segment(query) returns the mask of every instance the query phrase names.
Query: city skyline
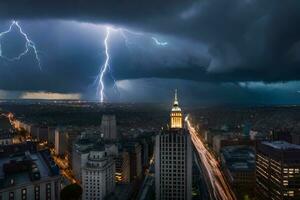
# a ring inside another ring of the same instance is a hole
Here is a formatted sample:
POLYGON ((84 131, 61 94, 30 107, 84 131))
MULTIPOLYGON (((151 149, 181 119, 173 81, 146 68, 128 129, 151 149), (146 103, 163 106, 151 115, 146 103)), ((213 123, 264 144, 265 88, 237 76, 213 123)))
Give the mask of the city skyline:
POLYGON ((9 200, 22 199, 66 200, 70 199, 125 200, 131 199, 146 200, 172 200, 176 199, 187 200, 249 200, 277 198, 283 200, 299 200, 300 164, 299 154, 300 150, 300 125, 299 120, 300 106, 214 107, 195 107, 189 110, 181 109, 180 101, 185 97, 175 89, 173 103, 168 110, 149 104, 104 104, 74 101, 50 101, 43 103, 39 101, 0 101, 0 170, 0 198, 9 200))

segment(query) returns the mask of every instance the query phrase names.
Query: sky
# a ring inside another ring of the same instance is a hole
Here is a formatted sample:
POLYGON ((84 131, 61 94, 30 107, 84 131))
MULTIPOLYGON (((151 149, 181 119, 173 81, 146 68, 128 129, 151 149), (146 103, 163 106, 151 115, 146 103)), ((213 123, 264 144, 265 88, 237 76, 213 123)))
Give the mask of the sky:
MULTIPOLYGON (((41 65, 40 69, 32 48, 19 60, 13 61, 0 57, 0 99, 22 99, 31 98, 54 99, 74 99, 99 100, 99 88, 97 78, 106 58, 104 40, 109 26, 110 34, 108 40, 109 68, 102 78, 105 84, 104 101, 109 102, 169 102, 173 97, 174 88, 178 88, 180 101, 187 104, 191 103, 202 105, 231 104, 300 104, 300 1, 296 0, 200 0, 196 1, 188 0, 133 0, 129 1, 113 0, 109 1, 87 0, 54 0, 50 1, 28 0, 16 0, 4 1, 0 0, 0 32, 8 30, 12 20, 17 20, 23 31, 36 46, 41 65)), ((26 49, 26 41, 15 25, 8 34, 0 36, 1 56, 12 59, 26 49)))

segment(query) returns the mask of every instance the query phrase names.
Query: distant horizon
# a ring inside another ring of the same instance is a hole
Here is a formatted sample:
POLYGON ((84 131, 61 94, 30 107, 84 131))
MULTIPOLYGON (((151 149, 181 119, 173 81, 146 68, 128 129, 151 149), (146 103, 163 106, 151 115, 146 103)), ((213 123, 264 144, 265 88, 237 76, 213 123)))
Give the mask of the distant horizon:
MULTIPOLYGON (((132 104, 143 105, 141 104, 162 105, 167 105, 171 107, 172 106, 172 102, 139 102, 141 101, 133 102, 101 102, 98 100, 93 100, 73 99, 0 99, 0 104, 6 102, 29 102, 31 101, 35 103, 42 102, 66 102, 87 103, 91 103, 99 105, 108 105, 121 104, 125 105, 132 104)), ((190 105, 181 104, 179 105, 183 108, 188 108, 191 106, 196 106, 205 108, 216 107, 292 107, 296 107, 300 106, 300 102, 299 104, 243 104, 233 103, 215 104, 207 105, 197 104, 195 101, 194 103, 190 103, 190 105)))

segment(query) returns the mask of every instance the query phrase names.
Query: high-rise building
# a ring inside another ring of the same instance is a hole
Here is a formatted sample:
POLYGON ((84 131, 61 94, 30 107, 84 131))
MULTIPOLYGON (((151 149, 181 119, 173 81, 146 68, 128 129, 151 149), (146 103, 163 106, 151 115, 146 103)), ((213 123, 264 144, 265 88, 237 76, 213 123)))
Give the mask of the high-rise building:
MULTIPOLYGON (((55 146, 55 134, 56 128, 54 127, 48 127, 48 145, 52 147, 55 146)), ((26 132, 30 133, 30 129, 29 131, 26 132)))
POLYGON ((125 149, 121 149, 118 155, 115 159, 116 165, 116 175, 115 173, 116 182, 119 183, 126 184, 130 183, 130 162, 129 151, 128 153, 125 149))
POLYGON ((30 131, 31 136, 34 140, 41 141, 48 141, 48 131, 49 131, 47 126, 43 125, 39 126, 41 125, 33 125, 35 126, 31 126, 30 131))
POLYGON ((300 145, 296 145, 288 143, 284 141, 275 141, 271 142, 263 142, 257 146, 256 165, 256 198, 259 200, 271 199, 286 200, 293 200, 300 199, 300 145))
POLYGON ((112 156, 108 156, 104 145, 100 143, 94 146, 92 151, 90 151, 86 165, 82 168, 82 177, 83 199, 86 200, 94 199, 101 200, 105 198, 105 197, 113 192, 115 188, 115 162, 112 156))
POLYGON ((82 176, 81 178, 82 173, 81 172, 82 169, 85 165, 88 159, 89 153, 92 148, 93 148, 94 144, 94 142, 89 138, 84 135, 81 135, 75 143, 74 141, 72 152, 72 171, 76 179, 80 182, 82 181, 82 176))
POLYGON ((101 129, 102 133, 105 140, 116 140, 117 138, 116 118, 115 116, 116 115, 104 115, 102 116, 101 129))
POLYGON ((221 149, 221 162, 224 173, 226 177, 232 188, 235 192, 237 199, 243 199, 247 196, 252 199, 254 197, 255 179, 255 153, 254 148, 248 146, 240 145, 235 146, 227 146, 221 149))
POLYGON ((55 153, 56 155, 63 156, 65 153, 67 149, 67 145, 66 136, 67 132, 65 130, 61 129, 56 129, 55 132, 55 138, 54 136, 55 140, 53 141, 55 141, 54 145, 55 149, 54 147, 55 153))
POLYGON ((130 161, 130 181, 132 181, 142 176, 142 162, 141 149, 142 149, 141 145, 137 142, 128 142, 122 145, 129 153, 130 161))
POLYGON ((143 139, 142 139, 140 143, 141 143, 142 147, 142 166, 143 168, 147 168, 147 167, 149 163, 149 146, 148 142, 145 138, 143 139))
POLYGON ((156 198, 162 200, 170 199, 187 200, 191 200, 192 188, 192 152, 191 139, 189 134, 187 130, 183 128, 183 116, 180 108, 179 107, 177 96, 177 90, 175 93, 175 98, 172 110, 171 112, 170 129, 161 131, 156 137, 155 150, 155 176, 156 198))

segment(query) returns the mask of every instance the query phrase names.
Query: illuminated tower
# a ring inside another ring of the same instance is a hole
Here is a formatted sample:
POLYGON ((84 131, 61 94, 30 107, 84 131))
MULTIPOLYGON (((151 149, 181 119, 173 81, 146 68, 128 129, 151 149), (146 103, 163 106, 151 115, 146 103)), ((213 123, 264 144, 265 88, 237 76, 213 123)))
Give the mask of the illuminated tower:
POLYGON ((191 200, 192 190, 192 147, 190 135, 188 131, 183 127, 183 118, 181 110, 178 105, 177 95, 177 91, 175 91, 175 98, 173 107, 170 116, 170 129, 163 130, 156 136, 155 147, 155 180, 156 200, 168 200, 172 199, 181 200, 191 200))
POLYGON ((183 128, 183 118, 182 114, 181 109, 179 106, 177 96, 177 88, 175 91, 175 97, 172 109, 170 115, 170 127, 173 128, 183 128))

